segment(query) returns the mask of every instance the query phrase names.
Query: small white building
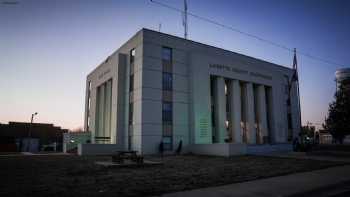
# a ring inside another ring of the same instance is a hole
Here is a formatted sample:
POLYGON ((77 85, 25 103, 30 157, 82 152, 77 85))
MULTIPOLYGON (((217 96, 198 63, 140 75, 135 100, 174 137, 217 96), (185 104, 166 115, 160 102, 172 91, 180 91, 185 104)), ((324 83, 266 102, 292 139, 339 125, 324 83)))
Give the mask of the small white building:
POLYGON ((262 150, 274 144, 290 144, 292 140, 300 132, 300 122, 297 91, 296 85, 291 83, 292 69, 226 50, 170 35, 146 29, 142 29, 109 57, 87 76, 86 91, 85 130, 91 132, 91 141, 98 150, 98 144, 112 144, 113 149, 130 150, 135 150, 143 154, 150 154, 157 153, 159 144, 163 143, 165 150, 174 151, 182 140, 183 151, 207 154, 227 155, 244 153, 250 150, 262 150))
POLYGON ((79 144, 89 144, 91 141, 91 136, 90 132, 66 132, 68 133, 63 133, 63 152, 65 153, 72 152, 76 152, 76 150, 79 144))

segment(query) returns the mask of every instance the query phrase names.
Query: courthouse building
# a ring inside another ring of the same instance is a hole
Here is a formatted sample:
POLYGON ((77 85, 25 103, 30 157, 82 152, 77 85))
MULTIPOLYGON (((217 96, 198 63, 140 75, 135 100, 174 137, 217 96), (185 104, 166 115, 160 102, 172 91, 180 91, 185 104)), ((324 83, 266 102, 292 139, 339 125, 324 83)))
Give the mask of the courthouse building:
POLYGON ((91 146, 97 147, 104 147, 108 144, 115 148, 123 150, 135 150, 143 154, 157 153, 161 142, 165 150, 174 151, 181 141, 183 151, 188 152, 215 154, 221 155, 245 153, 251 147, 265 149, 270 146, 285 144, 290 145, 293 138, 297 136, 300 130, 300 123, 297 88, 291 81, 293 70, 289 68, 226 50, 178 37, 146 29, 142 29, 110 56, 87 76, 86 91, 85 130, 91 132, 91 146))

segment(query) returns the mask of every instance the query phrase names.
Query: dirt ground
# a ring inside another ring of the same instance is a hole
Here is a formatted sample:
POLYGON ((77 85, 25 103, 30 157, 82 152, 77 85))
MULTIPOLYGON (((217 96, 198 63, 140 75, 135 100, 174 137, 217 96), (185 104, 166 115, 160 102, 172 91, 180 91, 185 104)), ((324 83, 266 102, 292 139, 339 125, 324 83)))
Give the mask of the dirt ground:
MULTIPOLYGON (((221 185, 281 175, 298 172, 309 171, 343 164, 338 162, 306 160, 287 158, 262 157, 258 156, 238 156, 229 158, 187 155, 185 156, 168 156, 163 158, 164 164, 160 166, 153 166, 134 168, 106 168, 97 165, 93 162, 98 161, 110 160, 110 157, 95 156, 85 157, 61 155, 51 155, 47 156, 4 156, 0 157, 0 196, 119 196, 148 196, 184 190, 221 185)), ((151 158, 155 160, 158 158, 151 158)))

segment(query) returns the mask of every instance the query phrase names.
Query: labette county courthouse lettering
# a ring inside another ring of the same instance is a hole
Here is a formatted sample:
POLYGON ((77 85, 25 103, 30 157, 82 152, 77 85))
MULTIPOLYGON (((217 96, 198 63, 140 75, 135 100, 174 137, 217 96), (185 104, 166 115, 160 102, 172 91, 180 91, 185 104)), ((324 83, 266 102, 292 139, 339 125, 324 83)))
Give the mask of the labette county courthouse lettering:
POLYGON ((299 133, 300 125, 297 90, 296 86, 292 86, 290 94, 285 90, 293 73, 292 69, 261 60, 189 40, 146 29, 142 29, 128 41, 112 54, 93 71, 87 76, 84 130, 91 132, 91 144, 80 146, 79 152, 83 154, 91 152, 104 154, 117 150, 134 150, 141 154, 153 154, 157 153, 161 143, 167 152, 171 152, 177 149, 181 143, 183 152, 218 155, 244 154, 250 145, 255 149, 264 150, 273 150, 263 147, 284 145, 291 148, 292 139, 299 133))
POLYGON ((272 77, 270 76, 265 75, 257 72, 253 72, 240 69, 232 67, 226 65, 216 64, 210 64, 209 67, 212 68, 224 71, 233 72, 240 74, 244 74, 248 75, 249 74, 251 76, 258 77, 269 80, 272 80, 272 77))

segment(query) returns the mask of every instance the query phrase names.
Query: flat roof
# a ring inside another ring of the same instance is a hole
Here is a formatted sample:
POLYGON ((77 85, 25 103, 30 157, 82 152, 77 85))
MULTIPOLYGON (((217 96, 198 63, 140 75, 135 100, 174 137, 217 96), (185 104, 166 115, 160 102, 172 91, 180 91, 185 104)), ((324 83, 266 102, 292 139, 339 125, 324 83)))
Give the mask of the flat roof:
POLYGON ((246 55, 236 52, 225 49, 210 45, 195 41, 188 39, 187 39, 177 36, 165 33, 153 30, 145 28, 143 28, 139 31, 149 31, 153 33, 162 34, 166 36, 172 37, 176 39, 179 39, 186 42, 190 42, 192 44, 196 44, 204 46, 202 47, 207 47, 220 50, 238 55, 239 55, 255 60, 270 64, 280 67, 285 69, 292 70, 292 68, 285 66, 274 63, 264 60, 250 56, 246 55))
POLYGON ((292 68, 274 63, 264 60, 246 55, 236 52, 235 52, 225 49, 210 45, 195 41, 189 39, 185 39, 181 37, 153 30, 146 28, 142 28, 142 29, 138 31, 125 42, 117 49, 104 60, 95 68, 87 75, 87 77, 91 74, 99 67, 104 63, 106 59, 113 55, 121 48, 132 39, 137 36, 140 32, 147 31, 158 34, 168 36, 173 38, 178 39, 185 42, 189 42, 192 44, 196 44, 204 46, 202 47, 212 48, 218 50, 222 50, 226 52, 235 54, 236 55, 240 55, 245 57, 249 59, 255 60, 270 64, 280 68, 288 70, 292 70, 292 68))

